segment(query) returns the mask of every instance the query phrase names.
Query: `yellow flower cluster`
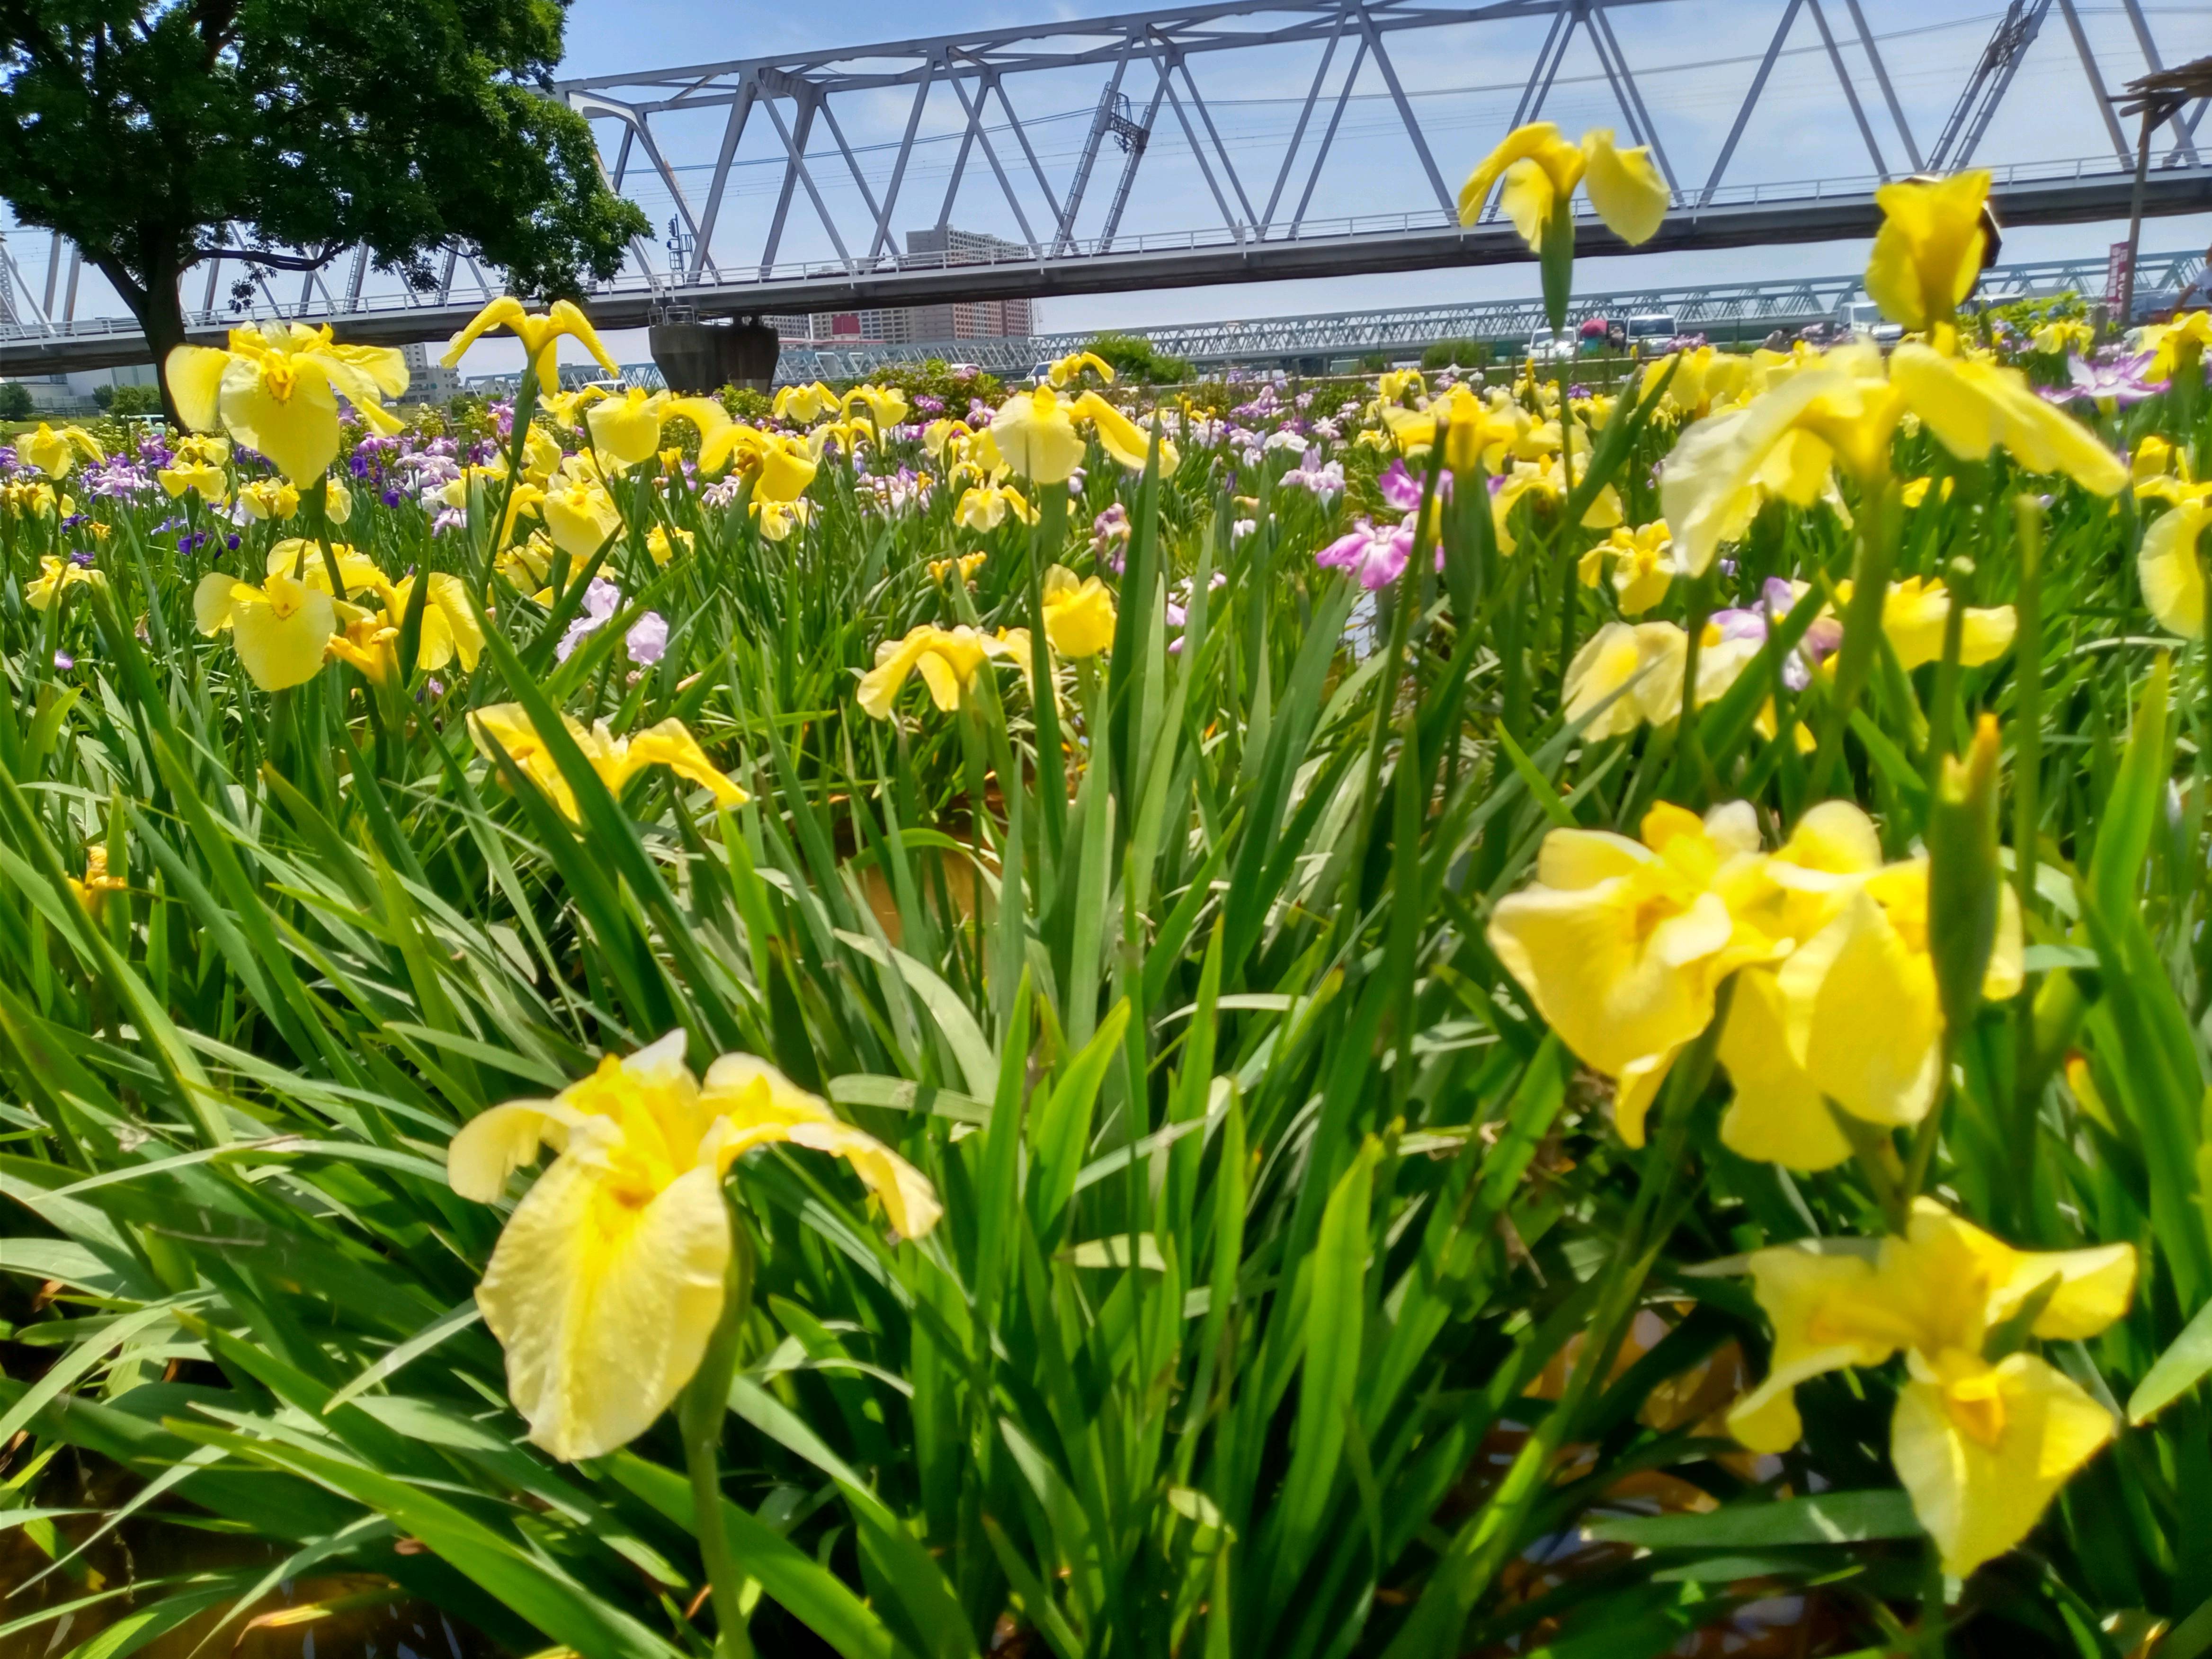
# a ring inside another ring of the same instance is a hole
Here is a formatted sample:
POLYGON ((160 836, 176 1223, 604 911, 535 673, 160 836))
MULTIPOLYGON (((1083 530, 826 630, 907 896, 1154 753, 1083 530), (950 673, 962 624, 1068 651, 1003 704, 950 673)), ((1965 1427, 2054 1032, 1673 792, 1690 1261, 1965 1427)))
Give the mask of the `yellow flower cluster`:
MULTIPOLYGON (((1645 817, 1639 841, 1600 830, 1554 830, 1541 846, 1535 884, 1499 902, 1488 932, 1492 948, 1562 1040, 1589 1066, 1619 1081, 1615 1124, 1630 1146, 1643 1144, 1644 1115, 1677 1054, 1711 1022, 1719 981, 1741 969, 1717 1052, 1735 1091, 1721 1130, 1724 1143, 1744 1157, 1809 1170, 1831 1167, 1850 1155, 1850 1143, 1823 1102, 1871 1125, 1917 1124, 1936 1099, 1942 1032, 1928 934, 1928 859, 1885 862, 1875 824, 1855 803, 1832 800, 1810 809, 1778 852, 1764 852, 1752 807, 1737 802, 1698 817, 1663 803, 1645 817)), ((2021 985, 2021 922, 2008 889, 1984 993, 2009 998, 2021 985)))

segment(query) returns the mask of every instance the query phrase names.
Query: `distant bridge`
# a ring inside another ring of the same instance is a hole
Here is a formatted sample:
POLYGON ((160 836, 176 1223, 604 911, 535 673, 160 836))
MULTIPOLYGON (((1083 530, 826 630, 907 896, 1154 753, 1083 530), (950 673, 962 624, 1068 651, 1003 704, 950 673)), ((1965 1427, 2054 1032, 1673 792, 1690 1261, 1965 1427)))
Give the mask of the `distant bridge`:
MULTIPOLYGON (((1160 354, 1207 368, 1236 366, 1320 373, 1345 360, 1377 354, 1398 359, 1447 341, 1479 340, 1508 347, 1524 343, 1545 319, 1540 299, 1524 298, 1132 329, 902 343, 852 341, 786 343, 776 377, 780 384, 861 379, 890 368, 932 362, 970 364, 1003 377, 1024 374, 1034 365, 1085 349, 1104 333, 1146 340, 1160 354)), ((1684 331, 1729 341, 1763 336, 1778 327, 1790 332, 1834 316, 1841 304, 1864 295, 1859 273, 1755 283, 1652 288, 1579 296, 1571 307, 1571 321, 1664 313, 1684 331)), ((2102 258, 2003 264, 1985 272, 1977 294, 1986 303, 2073 294, 2100 295, 2107 269, 2102 258)), ((2206 274, 2201 252, 2145 254, 2138 261, 2138 301, 2168 305, 2206 274)), ((647 363, 624 366, 624 380, 648 389, 663 384, 657 367, 647 363)), ((475 390, 510 391, 514 376, 486 376, 469 381, 475 390)), ((580 384, 599 373, 590 365, 563 369, 580 384)))
MULTIPOLYGON (((1455 339, 1523 345, 1546 320, 1540 298, 1528 298, 1006 338, 976 337, 915 343, 792 341, 784 345, 777 378, 783 382, 862 377, 888 366, 928 362, 969 362, 1002 375, 1084 349, 1104 331, 1146 339, 1159 354, 1203 367, 1239 365, 1319 370, 1330 361, 1377 353, 1396 356, 1455 339)), ((1577 296, 1570 307, 1571 326, 1591 317, 1618 319, 1655 313, 1672 315, 1681 331, 1732 340, 1760 337, 1778 328, 1790 331, 1834 316, 1843 302, 1864 295, 1859 272, 1835 276, 1633 289, 1577 296)), ((2073 293, 2101 297, 2108 270, 2102 258, 2002 264, 1986 271, 1978 293, 1989 304, 2073 293)), ((2168 302, 2205 273, 2202 252, 2144 254, 2137 263, 2138 301, 2164 296, 2168 302)))
MULTIPOLYGON (((2088 156, 1995 164, 1996 210, 2012 226, 2109 219, 2126 213, 2136 157, 2111 95, 2130 76, 2165 61, 2141 0, 2124 0, 2135 44, 2124 62, 2100 59, 2075 0, 2012 0, 1979 52, 1954 59, 1960 93, 1934 140, 1915 131, 1857 0, 1741 0, 1728 15, 1774 21, 1725 137, 1701 178, 1689 172, 1694 131, 1662 131, 1638 81, 1667 70, 1615 30, 1615 15, 1665 4, 1676 27, 1641 33, 1694 40, 1714 15, 1705 0, 1213 0, 1170 9, 580 79, 555 90, 597 125, 611 181, 672 209, 669 258, 638 242, 629 268, 587 297, 602 327, 633 327, 657 319, 836 311, 1525 261, 1528 253, 1492 207, 1480 224, 1459 227, 1454 193, 1463 139, 1439 161, 1394 55, 1498 57, 1508 25, 1544 30, 1512 120, 1540 117, 1576 44, 1597 62, 1626 143, 1648 144, 1674 199, 1653 252, 1863 237, 1876 225, 1873 190, 1887 179, 1975 165, 1991 121, 2032 54, 2074 58, 2061 94, 2041 91, 2053 130, 2065 116, 2103 146, 2088 156), (1730 179, 1754 115, 1798 94, 1776 91, 1773 72, 1784 53, 1826 55, 1866 159, 1857 173, 1774 184, 1730 179), (1229 143, 1194 70, 1215 89, 1279 79, 1286 52, 1314 68, 1286 144, 1254 167, 1255 142, 1229 143), (1009 82, 1101 86, 1072 169, 1048 168, 1043 117, 1018 113, 1009 82), (1314 198, 1333 154, 1370 197, 1399 191, 1410 205, 1345 217, 1320 216, 1314 198), (1345 112, 1355 97, 1375 101, 1399 154, 1387 164, 1346 161, 1345 112), (966 181, 1019 234, 945 247, 966 181), (943 198, 920 209, 903 198, 922 146, 956 145, 943 198), (909 95, 896 140, 854 144, 846 129, 899 91, 909 95), (765 213, 739 213, 737 169, 781 180, 765 213), (714 137, 711 165, 672 162, 670 148, 685 122, 714 137), (1210 228, 1170 228, 1192 211, 1171 189, 1179 181, 1219 214, 1210 228), (935 228, 900 249, 893 228, 902 218, 935 228), (814 253, 792 257, 801 232, 814 253)), ((188 276, 188 325, 203 338, 248 315, 329 321, 356 340, 395 343, 447 336, 497 289, 497 280, 458 249, 445 255, 430 292, 378 291, 368 253, 353 249, 283 295, 259 272, 230 307, 217 306, 225 260, 188 276)), ((76 315, 77 258, 55 242, 38 289, 0 260, 0 373, 32 374, 143 361, 147 348, 129 319, 76 315)), ((2157 130, 2143 202, 2153 216, 2212 207, 2212 166, 2196 140, 2206 100, 2157 130)), ((1591 220, 1579 234, 1593 255, 1625 251, 1591 220)), ((1923 38, 1912 68, 1959 48, 1923 38)))

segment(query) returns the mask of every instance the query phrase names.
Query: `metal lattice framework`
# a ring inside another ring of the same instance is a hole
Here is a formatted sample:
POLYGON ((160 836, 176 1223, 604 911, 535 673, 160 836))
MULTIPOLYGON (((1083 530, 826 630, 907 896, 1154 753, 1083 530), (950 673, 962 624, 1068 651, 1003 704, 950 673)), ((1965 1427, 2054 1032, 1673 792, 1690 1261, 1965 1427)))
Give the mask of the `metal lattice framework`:
MULTIPOLYGON (((1524 341, 1545 322, 1541 300, 1533 298, 1170 325, 1116 331, 1146 341, 1159 354, 1206 368, 1230 365, 1312 369, 1374 353, 1399 358, 1445 341, 1480 340, 1507 345, 1524 341)), ((1757 283, 1638 289, 1578 297, 1571 310, 1571 320, 1665 313, 1686 333, 1754 334, 1833 319, 1842 303, 1863 296, 1861 276, 1854 273, 1757 283)), ((864 377, 889 367, 939 361, 1012 375, 1097 343, 1097 331, 893 343, 859 343, 786 347, 777 372, 779 384, 864 377)), ((2101 258, 2006 264, 1985 272, 1978 293, 1987 302, 2101 293, 2109 269, 2101 258)), ((2208 267, 2201 252, 2142 255, 2138 264, 2141 291, 2169 302, 2203 280, 2208 267)), ((650 389, 663 384, 658 368, 649 363, 623 366, 624 380, 650 389)), ((512 391, 514 377, 485 376, 470 381, 479 389, 512 391)), ((563 370, 582 382, 600 373, 590 365, 563 370)))
MULTIPOLYGON (((1996 204, 2008 224, 2112 217, 2124 209, 2134 158, 2109 96, 2135 66, 2101 63, 2076 0, 2012 0, 1978 56, 1954 64, 1962 88, 1942 131, 1923 144, 1860 0, 1746 0, 1729 18, 1757 24, 1764 40, 1723 140, 1701 179, 1689 173, 1696 131, 1661 130, 1642 83, 1657 67, 1614 17, 1662 7, 1690 38, 1713 16, 1698 0, 1213 0, 1209 4, 568 81, 555 90, 593 122, 611 181, 672 205, 673 265, 640 240, 629 268, 591 298, 603 325, 631 326, 658 316, 797 313, 1504 262, 1528 257, 1493 206, 1480 224, 1460 227, 1453 188, 1401 74, 1401 63, 1471 47, 1479 60, 1541 33, 1512 118, 1541 118, 1572 52, 1593 58, 1626 141, 1648 145, 1675 199, 1654 251, 1863 235, 1875 225, 1874 188, 1905 173, 1982 164, 1984 135, 2031 52, 2064 53, 2078 62, 2064 80, 2084 131, 2100 131, 2110 149, 2063 161, 1995 164, 1996 204), (1794 181, 1742 179, 1744 140, 1758 115, 1783 100, 1773 73, 1786 50, 1828 65, 1865 155, 1864 172, 1794 181), (1419 204, 1398 211, 1317 217, 1316 187, 1348 165, 1346 113, 1355 97, 1387 108, 1397 162, 1419 204), (1297 48, 1316 64, 1280 149, 1227 141, 1218 93, 1297 48), (1030 84, 1099 88, 1073 165, 1054 167, 1030 84), (1167 228, 1161 213, 1191 213, 1160 179, 1164 147, 1193 167, 1218 222, 1167 228), (964 185, 982 191, 1018 235, 961 240, 948 233, 964 185), (772 207, 744 212, 732 177, 741 167, 778 173, 772 207), (942 195, 913 187, 922 145, 954 146, 942 195), (888 98, 905 110, 896 141, 854 143, 888 98), (902 224, 928 234, 900 246, 902 224), (801 239, 823 252, 793 258, 801 239)), ((361 340, 427 339, 449 331, 495 284, 464 252, 447 253, 435 292, 371 293, 363 251, 304 277, 296 299, 261 282, 245 312, 342 321, 361 340)), ((40 300, 0 260, 0 370, 131 361, 137 331, 127 321, 75 316, 75 256, 67 293, 56 303, 57 246, 40 300)), ((2195 140, 2208 100, 2166 121, 2145 204, 2149 213, 2196 210, 2212 200, 2212 167, 2195 140)), ((2136 52, 2154 71, 2165 63, 2141 0, 2122 0, 2136 52)), ((237 319, 215 306, 222 264, 213 263, 189 325, 204 332, 237 319)), ((1619 249, 1591 221, 1591 251, 1619 249)))
MULTIPOLYGON (((1162 355, 1200 365, 1291 365, 1378 353, 1398 356, 1446 341, 1523 342, 1547 322, 1540 299, 1530 298, 1195 324, 1126 331, 1162 355)), ((1686 333, 1725 331, 1736 336, 1797 328, 1834 317, 1844 302, 1863 295, 1861 276, 1855 273, 1758 283, 1656 287, 1577 296, 1570 310, 1571 326, 1585 319, 1664 313, 1686 333)), ((871 343, 787 346, 779 369, 779 380, 795 381, 862 375, 891 364, 963 361, 998 374, 1015 373, 1092 344, 1095 331, 997 339, 960 339, 895 344, 871 343)), ((2011 264, 1985 272, 1978 293, 1988 302, 2075 294, 2101 295, 2108 273, 2104 258, 2011 264)), ((2207 265, 2201 252, 2142 255, 2137 266, 2142 293, 2179 295, 2203 276, 2207 265)))

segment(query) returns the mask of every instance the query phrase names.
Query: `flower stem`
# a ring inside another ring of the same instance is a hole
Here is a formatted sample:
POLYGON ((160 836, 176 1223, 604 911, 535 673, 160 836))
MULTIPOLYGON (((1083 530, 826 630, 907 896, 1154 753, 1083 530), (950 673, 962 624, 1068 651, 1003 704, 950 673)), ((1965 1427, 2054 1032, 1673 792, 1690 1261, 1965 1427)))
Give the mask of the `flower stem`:
POLYGON ((744 1577, 734 1559, 724 1520, 718 1458, 729 1391, 740 1360, 744 1328, 750 1316, 754 1261, 749 1232, 732 1206, 730 1216, 732 1245, 725 1273, 725 1305, 697 1370, 680 1401, 679 1422, 694 1500, 695 1528, 718 1629, 718 1659, 750 1659, 753 1651, 742 1608, 741 1591, 744 1577))
POLYGON ((1853 593, 1844 617, 1844 631, 1830 696, 1830 709, 1814 760, 1808 801, 1824 799, 1834 769, 1840 758, 1850 715, 1864 687, 1878 649, 1889 575, 1894 556, 1896 486, 1887 476, 1869 489, 1859 519, 1853 593))
POLYGON ((1528 1515, 1546 1491, 1557 1453, 1573 1433, 1589 1399, 1611 1369, 1644 1284, 1691 1194, 1681 1191, 1692 1121, 1710 1078, 1734 993, 1733 977, 1720 986, 1710 1024, 1677 1058, 1655 1114, 1659 1131, 1643 1154, 1638 1195, 1605 1273, 1574 1368, 1559 1401, 1525 1442, 1488 1503, 1459 1532, 1413 1614, 1384 1656, 1453 1647, 1462 1626, 1518 1542, 1528 1515))

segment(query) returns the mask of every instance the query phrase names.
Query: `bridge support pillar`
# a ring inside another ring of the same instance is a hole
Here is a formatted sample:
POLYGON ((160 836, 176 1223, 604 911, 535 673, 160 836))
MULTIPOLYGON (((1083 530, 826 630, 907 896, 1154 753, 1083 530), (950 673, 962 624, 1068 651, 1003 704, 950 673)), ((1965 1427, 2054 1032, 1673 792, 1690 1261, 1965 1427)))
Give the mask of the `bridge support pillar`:
POLYGON ((658 320, 649 326, 649 349, 669 388, 685 394, 710 394, 727 384, 766 392, 771 385, 780 354, 780 341, 775 327, 757 317, 738 317, 721 325, 690 320, 658 320))

